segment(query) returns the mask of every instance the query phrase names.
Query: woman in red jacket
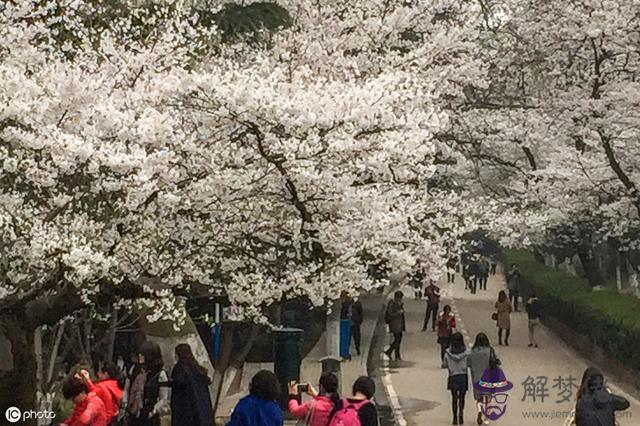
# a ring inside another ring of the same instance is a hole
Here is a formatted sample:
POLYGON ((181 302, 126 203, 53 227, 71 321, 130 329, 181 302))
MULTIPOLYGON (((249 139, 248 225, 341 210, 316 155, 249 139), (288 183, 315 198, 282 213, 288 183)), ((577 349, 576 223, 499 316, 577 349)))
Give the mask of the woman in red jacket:
POLYGON ((81 379, 74 376, 67 380, 63 385, 62 391, 65 399, 72 400, 75 405, 74 410, 71 416, 60 425, 62 426, 107 426, 107 421, 104 404, 95 392, 90 392, 87 384, 81 379))
POLYGON ((121 375, 117 367, 112 363, 101 363, 97 371, 99 381, 94 384, 90 378, 89 372, 85 370, 80 371, 81 378, 87 383, 89 391, 95 393, 102 401, 105 407, 105 411, 108 425, 116 423, 121 401, 123 396, 123 383, 121 383, 121 375))

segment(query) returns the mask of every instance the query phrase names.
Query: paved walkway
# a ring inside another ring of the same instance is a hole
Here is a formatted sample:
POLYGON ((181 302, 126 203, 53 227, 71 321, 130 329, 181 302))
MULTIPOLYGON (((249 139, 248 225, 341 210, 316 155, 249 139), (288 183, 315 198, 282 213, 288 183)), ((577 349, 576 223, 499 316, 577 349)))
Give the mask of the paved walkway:
MULTIPOLYGON (((538 338, 540 349, 528 348, 527 325, 526 313, 512 313, 512 333, 509 347, 497 346, 497 329, 490 317, 499 291, 504 288, 504 276, 497 275, 490 278, 487 291, 479 291, 475 296, 464 290, 464 282, 458 275, 454 284, 439 283, 443 296, 440 309, 447 303, 452 305, 458 322, 458 328, 470 345, 478 332, 485 332, 489 337, 503 363, 503 369, 507 377, 515 385, 509 395, 506 414, 495 423, 509 425, 562 425, 575 402, 575 388, 570 396, 566 387, 560 388, 558 378, 566 385, 572 378, 578 386, 587 362, 543 326, 539 331, 538 338), (533 380, 534 386, 524 386, 528 379, 533 380), (569 399, 560 403, 564 395, 569 399), (546 377, 547 385, 542 384, 546 377)), ((389 396, 397 395, 398 412, 397 423, 401 426, 450 425, 452 420, 450 392, 446 389, 447 371, 440 368, 439 349, 434 331, 421 332, 426 302, 413 300, 413 290, 407 286, 404 290, 407 327, 402 346, 403 361, 383 361, 384 368, 389 372, 386 380, 389 396)), ((610 389, 629 398, 632 403, 632 407, 618 418, 621 426, 640 424, 640 402, 609 383, 610 389)), ((466 397, 465 424, 475 424, 476 409, 471 390, 466 397)))

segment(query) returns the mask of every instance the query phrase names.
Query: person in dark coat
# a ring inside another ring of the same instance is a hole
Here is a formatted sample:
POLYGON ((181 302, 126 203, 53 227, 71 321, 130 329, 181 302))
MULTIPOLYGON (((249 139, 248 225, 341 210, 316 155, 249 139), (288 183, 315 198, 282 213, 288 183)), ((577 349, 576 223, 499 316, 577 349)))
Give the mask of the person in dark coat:
POLYGON ((541 310, 542 312, 542 306, 535 292, 532 292, 526 306, 526 310, 528 317, 529 342, 528 346, 538 348, 538 345, 535 337, 536 331, 540 326, 540 320, 542 317, 541 310))
POLYGON ((606 388, 604 384, 604 378, 601 372, 595 368, 591 367, 585 370, 581 385, 578 391, 578 396, 575 413, 575 424, 578 426, 613 426, 616 424, 615 419, 615 411, 620 411, 628 409, 630 405, 629 401, 622 397, 611 393, 606 388))
POLYGON ((409 282, 414 288, 414 295, 416 300, 421 300, 423 295, 424 281, 425 283, 426 275, 424 269, 418 264, 414 272, 411 276, 409 282))
POLYGON ((509 293, 509 299, 513 307, 515 312, 519 311, 518 307, 520 287, 521 275, 518 269, 516 264, 513 264, 511 269, 506 278, 507 282, 507 286, 509 293))
POLYGON ((394 295, 394 299, 388 303, 385 314, 385 320, 389 327, 389 331, 393 334, 393 341, 390 346, 384 353, 390 358, 392 353, 395 352, 395 360, 401 360, 400 351, 400 346, 402 339, 403 332, 406 330, 404 305, 402 301, 403 297, 403 293, 400 291, 396 291, 394 295))
POLYGON ((363 307, 361 302, 353 299, 346 294, 342 294, 341 319, 350 319, 350 323, 351 339, 353 340, 357 355, 361 355, 361 327, 363 320, 363 307))
POLYGON ((209 388, 210 380, 206 369, 198 364, 188 344, 181 344, 175 347, 175 353, 177 362, 171 373, 171 406, 172 424, 188 426, 209 426, 213 424, 213 415, 209 388))
POLYGON ((497 258, 495 254, 492 254, 490 257, 490 274, 495 276, 497 271, 497 258))
POLYGON ((456 268, 458 263, 457 257, 451 257, 448 261, 446 266, 447 268, 447 283, 454 283, 455 281, 456 268))
POLYGON ((468 265, 468 269, 467 273, 469 278, 469 287, 472 294, 476 294, 478 288, 478 284, 480 281, 480 270, 479 259, 475 256, 471 258, 471 259, 468 265))
POLYGON ((478 264, 478 281, 480 290, 487 290, 487 285, 490 267, 489 261, 483 257, 478 264))

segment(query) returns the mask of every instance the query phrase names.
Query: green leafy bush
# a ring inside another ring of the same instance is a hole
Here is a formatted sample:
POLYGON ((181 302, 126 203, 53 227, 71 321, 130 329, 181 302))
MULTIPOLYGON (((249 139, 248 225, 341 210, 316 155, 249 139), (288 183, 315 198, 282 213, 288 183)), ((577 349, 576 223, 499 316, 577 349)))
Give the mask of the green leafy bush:
POLYGON ((640 369, 640 351, 637 350, 640 343, 640 300, 609 289, 594 292, 585 279, 546 266, 536 261, 532 253, 524 250, 503 250, 504 265, 518 264, 526 288, 535 290, 543 303, 544 311, 580 334, 589 337, 591 341, 605 350, 608 354, 636 371, 640 369))

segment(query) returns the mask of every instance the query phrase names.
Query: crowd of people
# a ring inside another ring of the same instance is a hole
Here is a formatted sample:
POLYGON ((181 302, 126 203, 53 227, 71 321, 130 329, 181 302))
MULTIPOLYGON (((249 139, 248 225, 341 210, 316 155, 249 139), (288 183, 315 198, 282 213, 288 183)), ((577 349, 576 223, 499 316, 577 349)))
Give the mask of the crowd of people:
MULTIPOLYGON (((181 344, 175 347, 175 363, 169 376, 165 371, 160 346, 148 340, 139 347, 136 364, 124 372, 111 362, 99 362, 95 367, 95 382, 86 368, 77 368, 62 386, 63 397, 74 402, 74 412, 59 426, 159 426, 161 417, 170 407, 172 424, 184 426, 208 426, 213 424, 213 413, 209 388, 211 382, 206 368, 197 362, 189 345, 181 344)), ((451 305, 447 304, 440 310, 441 290, 432 279, 426 284, 426 274, 420 269, 410 279, 416 298, 427 300, 422 331, 432 330, 440 347, 440 366, 448 371, 447 387, 451 395, 452 425, 464 424, 464 408, 470 380, 472 384, 480 383, 487 371, 500 370, 502 363, 485 332, 478 333, 472 346, 468 349, 463 336, 457 329, 457 322, 451 305)), ((287 385, 289 414, 305 426, 378 426, 378 412, 374 402, 375 384, 371 378, 362 375, 353 383, 351 396, 340 397, 338 377, 332 373, 323 373, 316 385, 291 382, 287 385)), ((279 381, 273 372, 261 369, 251 380, 248 395, 241 399, 234 408, 227 426, 282 426, 284 422, 283 412, 279 404, 281 392, 279 381)), ((566 425, 589 426, 615 426, 615 411, 629 408, 629 401, 608 391, 602 373, 593 367, 584 371, 575 408, 566 425)), ((520 297, 523 293, 522 276, 514 263, 506 275, 507 291, 500 289, 491 317, 496 323, 498 346, 510 346, 511 314, 519 311, 520 297)), ((401 360, 401 344, 406 325, 403 291, 397 291, 387 305, 384 316, 393 340, 385 353, 389 359, 401 360)), ((479 289, 487 290, 487 276, 496 273, 496 258, 470 257, 462 268, 466 289, 474 293, 479 289)), ((542 316, 543 305, 532 290, 524 303, 527 316, 529 347, 539 348, 536 338, 542 316)), ((362 303, 344 296, 341 317, 351 319, 351 332, 358 354, 360 354, 360 328, 363 318, 362 303)), ((473 385, 473 400, 477 409, 477 425, 489 423, 482 409, 490 397, 473 385)), ((453 258, 448 265, 447 282, 452 283, 458 270, 457 259, 453 258)))
MULTIPOLYGON (((447 303, 440 312, 440 289, 432 279, 426 286, 426 274, 417 264, 417 269, 410 275, 409 282, 417 299, 426 299, 426 308, 422 331, 427 331, 431 322, 431 330, 437 333, 437 342, 440 346, 440 366, 448 371, 447 388, 451 392, 452 425, 464 424, 464 411, 466 395, 469 389, 469 375, 473 384, 480 383, 486 372, 499 370, 502 363, 485 332, 478 333, 471 348, 467 349, 463 335, 457 331, 456 319, 451 306, 447 303)), ((588 368, 584 373, 578 393, 576 407, 566 425, 589 426, 615 426, 615 411, 627 409, 630 403, 622 397, 610 393, 604 385, 603 375, 596 368, 588 368)), ((522 276, 517 265, 513 264, 506 274, 506 290, 499 291, 491 318, 496 323, 498 346, 508 346, 511 333, 511 314, 519 311, 520 298, 525 292, 522 276)), ((447 264, 447 283, 455 283, 455 273, 462 269, 466 289, 475 295, 478 290, 487 290, 488 276, 496 274, 497 261, 494 256, 486 257, 471 255, 465 257, 460 268, 457 258, 451 258, 447 264)), ((385 320, 394 339, 385 353, 389 359, 401 360, 400 353, 403 333, 406 329, 405 314, 402 291, 396 291, 392 300, 387 303, 385 320)), ((528 298, 522 300, 525 306, 528 328, 528 348, 539 348, 536 335, 541 323, 543 306, 535 291, 529 291, 528 298)), ((483 405, 488 403, 490 396, 473 386, 473 398, 477 408, 477 425, 489 423, 482 410, 483 405)))
MULTIPOLYGON (((339 394, 339 383, 336 375, 330 372, 324 374, 320 377, 317 390, 312 384, 300 384, 294 381, 288 383, 288 411, 295 418, 299 419, 302 424, 310 426, 378 426, 378 411, 372 399, 375 393, 375 384, 372 379, 366 376, 361 376, 353 383, 351 396, 342 399, 339 394), (302 393, 309 396, 308 401, 302 402, 302 393)), ((281 390, 278 380, 273 372, 266 370, 261 370, 253 376, 249 388, 249 394, 240 400, 233 410, 228 426, 282 426, 284 417, 278 402, 281 390)))
POLYGON ((209 426, 213 424, 213 417, 209 387, 210 381, 207 370, 197 362, 189 345, 181 344, 175 347, 175 361, 170 378, 165 371, 160 347, 152 341, 145 341, 138 350, 137 363, 128 371, 122 371, 111 362, 99 362, 95 369, 97 381, 93 381, 87 368, 77 368, 63 384, 62 388, 63 396, 74 403, 73 413, 59 426, 114 426, 118 425, 137 426, 159 426, 161 415, 171 408, 172 424, 188 426, 209 426))

